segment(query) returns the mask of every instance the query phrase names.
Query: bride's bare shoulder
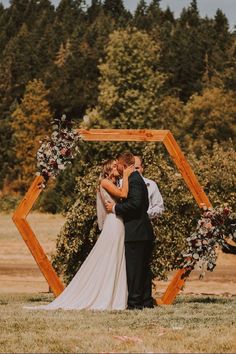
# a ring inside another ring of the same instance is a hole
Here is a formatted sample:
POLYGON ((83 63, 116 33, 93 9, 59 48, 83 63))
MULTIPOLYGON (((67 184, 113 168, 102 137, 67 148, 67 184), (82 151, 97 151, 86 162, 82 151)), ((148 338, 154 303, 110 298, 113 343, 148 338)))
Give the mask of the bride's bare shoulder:
POLYGON ((105 178, 105 179, 102 180, 100 186, 104 189, 110 194, 114 197, 122 197, 122 194, 118 187, 111 181, 110 180, 105 178))
POLYGON ((105 187, 110 186, 114 184, 109 180, 106 178, 105 178, 100 181, 100 185, 104 188, 107 188, 105 187))

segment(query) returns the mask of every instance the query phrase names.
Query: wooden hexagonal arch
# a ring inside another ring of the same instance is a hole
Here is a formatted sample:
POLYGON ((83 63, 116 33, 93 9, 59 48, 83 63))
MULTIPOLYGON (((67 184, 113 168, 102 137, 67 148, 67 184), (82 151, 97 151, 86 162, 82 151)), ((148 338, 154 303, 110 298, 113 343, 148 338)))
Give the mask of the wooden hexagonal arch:
MULTIPOLYGON (((78 128, 78 132, 84 141, 117 141, 162 142, 165 146, 171 157, 175 163, 189 189, 196 201, 199 207, 211 207, 211 203, 202 188, 179 146, 169 130, 136 130, 132 129, 126 130, 122 129, 95 129, 87 130, 78 128)), ((57 296, 63 291, 64 287, 51 264, 32 229, 26 219, 35 202, 42 191, 42 184, 44 180, 42 176, 37 176, 33 182, 28 191, 13 215, 13 220, 34 258, 40 270, 46 279, 54 294, 57 296)), ((177 271, 161 299, 157 299, 158 304, 171 304, 183 286, 186 279, 185 270, 181 269, 177 271)))

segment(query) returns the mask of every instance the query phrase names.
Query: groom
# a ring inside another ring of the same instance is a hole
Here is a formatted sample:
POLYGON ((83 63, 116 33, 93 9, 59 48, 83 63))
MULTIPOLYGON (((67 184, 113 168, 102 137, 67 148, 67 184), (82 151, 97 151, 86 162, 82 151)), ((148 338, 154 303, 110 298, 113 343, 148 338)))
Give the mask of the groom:
MULTIPOLYGON (((108 212, 112 212, 123 218, 125 227, 125 247, 126 265, 128 288, 128 309, 141 309, 147 307, 152 309, 154 305, 154 301, 151 294, 152 292, 152 280, 150 268, 150 262, 153 249, 153 244, 154 236, 153 231, 147 212, 149 206, 148 195, 148 191, 146 185, 141 176, 136 170, 129 176, 129 190, 127 199, 120 203, 116 203, 107 202, 106 205, 108 212)), ((135 164, 134 154, 127 152, 120 155, 117 160, 117 169, 122 177, 124 169, 135 164)))

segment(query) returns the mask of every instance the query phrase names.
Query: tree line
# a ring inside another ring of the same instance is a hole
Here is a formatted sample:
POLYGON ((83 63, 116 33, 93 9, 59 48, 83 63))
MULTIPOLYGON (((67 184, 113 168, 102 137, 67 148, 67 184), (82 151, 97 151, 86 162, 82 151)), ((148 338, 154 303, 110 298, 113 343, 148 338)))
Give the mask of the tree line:
MULTIPOLYGON (((11 0, 8 9, 0 5, 0 186, 3 195, 7 193, 24 193, 28 187, 36 170, 35 155, 41 138, 49 133, 51 120, 64 114, 72 118, 78 126, 82 124, 84 115, 89 117, 90 126, 99 127, 171 129, 185 152, 192 151, 201 155, 203 146, 211 150, 215 142, 224 143, 225 149, 230 140, 235 138, 236 95, 236 48, 235 33, 230 31, 227 18, 222 11, 218 10, 213 18, 200 16, 196 0, 192 0, 189 6, 183 9, 178 19, 169 8, 163 10, 160 5, 161 0, 152 0, 149 5, 143 0, 139 1, 134 13, 130 13, 125 7, 122 0, 93 0, 88 7, 83 0, 61 0, 56 8, 47 0, 11 0)), ((76 176, 85 173, 92 157, 99 159, 109 157, 107 146, 87 144, 86 148, 82 145, 79 160, 72 166, 71 179, 62 174, 57 183, 52 185, 48 192, 49 197, 53 191, 55 199, 73 194, 76 176)), ((54 205, 51 210, 59 211, 65 207, 66 203, 62 202, 54 205)), ((143 146, 132 145, 138 152, 142 152, 143 146)), ((111 152, 118 149, 117 144, 111 152)))

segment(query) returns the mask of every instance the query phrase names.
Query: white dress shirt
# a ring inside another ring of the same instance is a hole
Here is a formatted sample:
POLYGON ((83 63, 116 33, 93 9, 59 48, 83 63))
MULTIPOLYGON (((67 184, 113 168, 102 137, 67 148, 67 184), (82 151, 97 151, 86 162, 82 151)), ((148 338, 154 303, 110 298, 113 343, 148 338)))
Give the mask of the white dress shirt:
MULTIPOLYGON (((149 203, 149 207, 147 212, 150 219, 154 219, 158 217, 164 210, 164 205, 162 196, 157 185, 154 181, 149 179, 142 176, 143 179, 147 187, 148 193, 149 203)), ((123 179, 122 181, 122 178, 119 182, 119 185, 122 186, 123 179)), ((112 211, 114 214, 115 212, 115 206, 114 204, 112 211)))
POLYGON ((146 185, 148 190, 149 204, 149 208, 147 212, 149 216, 150 219, 153 219, 158 217, 164 210, 164 205, 162 196, 157 185, 154 181, 149 179, 142 176, 146 185))

